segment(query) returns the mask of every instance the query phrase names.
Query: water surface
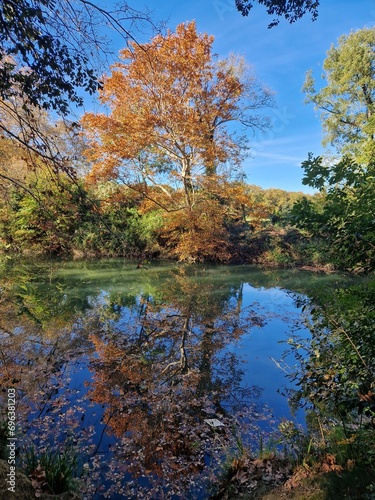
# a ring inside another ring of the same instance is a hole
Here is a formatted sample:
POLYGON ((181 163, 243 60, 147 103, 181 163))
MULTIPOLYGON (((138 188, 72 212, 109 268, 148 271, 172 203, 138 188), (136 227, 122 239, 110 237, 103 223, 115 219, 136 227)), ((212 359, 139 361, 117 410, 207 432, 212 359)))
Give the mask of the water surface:
POLYGON ((25 449, 33 445, 37 451, 48 448, 78 454, 79 468, 85 475, 81 487, 88 498, 202 498, 208 497, 207 482, 238 439, 255 448, 260 433, 272 433, 283 419, 304 421, 301 415, 292 415, 286 399, 281 393, 290 383, 286 376, 295 362, 291 357, 283 357, 287 340, 295 335, 306 336, 304 303, 306 299, 343 285, 348 278, 338 275, 326 275, 294 270, 262 270, 249 266, 183 266, 172 263, 148 263, 138 270, 135 263, 121 260, 63 262, 59 261, 29 261, 8 258, 0 261, 0 287, 1 383, 3 388, 15 387, 17 391, 18 427, 21 457, 25 449), (215 430, 206 422, 216 418, 223 426, 215 430))

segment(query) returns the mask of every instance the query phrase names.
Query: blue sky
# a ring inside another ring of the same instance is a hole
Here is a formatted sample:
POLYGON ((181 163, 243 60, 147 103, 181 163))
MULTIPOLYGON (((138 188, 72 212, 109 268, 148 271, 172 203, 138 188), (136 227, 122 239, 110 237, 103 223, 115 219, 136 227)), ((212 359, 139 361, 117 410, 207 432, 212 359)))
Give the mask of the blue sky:
MULTIPOLYGON (((375 25, 375 0, 321 0, 318 19, 313 23, 308 15, 292 25, 282 20, 278 26, 271 29, 266 29, 272 18, 267 15, 263 6, 256 5, 248 17, 242 17, 235 7, 234 0, 193 0, 176 2, 175 0, 149 0, 145 5, 151 10, 155 21, 166 21, 168 27, 173 30, 180 22, 196 20, 198 32, 204 32, 214 35, 215 39, 213 50, 221 58, 226 58, 231 52, 244 56, 247 62, 252 65, 258 78, 276 92, 277 109, 269 111, 274 127, 263 136, 258 135, 251 140, 252 158, 245 160, 243 167, 247 177, 247 182, 266 188, 274 187, 292 191, 312 192, 309 188, 301 184, 303 173, 300 163, 307 158, 308 152, 323 154, 321 122, 313 106, 304 104, 304 96, 301 90, 307 70, 312 68, 318 84, 322 70, 322 64, 332 43, 336 44, 339 36, 361 28, 375 25)), ((138 9, 142 9, 142 1, 134 3, 130 0, 129 4, 138 9)))

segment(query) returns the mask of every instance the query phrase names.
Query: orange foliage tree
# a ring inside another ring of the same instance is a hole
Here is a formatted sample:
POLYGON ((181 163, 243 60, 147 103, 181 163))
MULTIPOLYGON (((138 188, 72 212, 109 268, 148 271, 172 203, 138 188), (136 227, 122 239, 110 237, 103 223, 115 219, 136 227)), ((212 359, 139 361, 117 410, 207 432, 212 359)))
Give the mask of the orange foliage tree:
POLYGON ((180 210, 163 213, 164 224, 160 232, 160 238, 171 254, 184 261, 205 261, 209 260, 224 261, 239 257, 240 248, 237 241, 243 230, 250 229, 247 221, 251 219, 253 227, 265 217, 266 211, 261 203, 255 204, 246 191, 246 186, 240 182, 229 182, 224 176, 213 175, 200 179, 201 187, 196 198, 194 205, 190 210, 180 210))
POLYGON ((197 34, 195 22, 178 25, 175 33, 169 31, 165 36, 157 35, 149 43, 141 45, 134 44, 121 52, 122 61, 114 65, 110 76, 105 77, 99 100, 111 109, 109 114, 88 113, 82 118, 90 143, 87 155, 94 165, 88 179, 95 180, 121 179, 125 184, 142 188, 145 198, 149 197, 167 212, 184 211, 181 219, 194 219, 193 211, 196 204, 206 193, 201 179, 214 178, 224 166, 239 167, 247 142, 244 134, 234 132, 228 125, 232 122, 242 125, 245 129, 264 129, 270 125, 268 119, 260 114, 260 110, 273 104, 272 92, 261 84, 249 70, 241 58, 231 57, 220 62, 212 52, 213 37, 206 34, 197 34))

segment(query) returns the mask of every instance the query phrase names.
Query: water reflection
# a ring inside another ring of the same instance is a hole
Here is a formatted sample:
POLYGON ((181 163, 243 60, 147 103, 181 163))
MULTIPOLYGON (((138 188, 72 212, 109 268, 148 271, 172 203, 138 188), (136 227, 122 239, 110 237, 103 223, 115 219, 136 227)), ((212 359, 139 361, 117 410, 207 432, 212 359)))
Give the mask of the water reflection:
MULTIPOLYGON (((151 475, 162 480, 163 485, 173 483, 175 490, 186 490, 187 484, 197 480, 194 474, 203 470, 208 457, 218 450, 212 449, 212 432, 205 419, 217 417, 227 426, 222 436, 224 442, 231 437, 226 435, 230 418, 228 410, 235 411, 251 404, 255 391, 240 386, 243 374, 235 355, 225 351, 225 346, 251 327, 251 315, 241 317, 239 308, 230 305, 230 299, 236 296, 238 290, 222 291, 212 302, 212 284, 201 283, 181 270, 166 281, 158 299, 145 295, 141 296, 131 309, 123 309, 120 297, 117 302, 112 296, 100 308, 101 330, 89 336, 97 351, 89 363, 94 375, 88 397, 104 406, 104 422, 116 438, 114 460, 127 464, 127 472, 137 476, 151 475)), ((130 494, 125 485, 120 485, 125 494, 130 494)))
MULTIPOLYGON (((263 291, 276 283, 280 285, 290 278, 279 273, 263 273, 242 268, 214 268, 161 266, 140 271, 130 264, 111 262, 87 264, 39 263, 36 267, 26 263, 12 265, 9 261, 2 264, 0 333, 1 337, 1 387, 16 387, 19 432, 23 434, 23 449, 33 444, 38 451, 50 446, 63 449, 68 445, 80 456, 79 465, 87 473, 81 484, 88 498, 152 498, 175 495, 179 498, 206 496, 204 478, 208 478, 224 454, 234 446, 239 433, 250 442, 257 433, 260 422, 271 418, 261 396, 263 387, 248 378, 252 368, 242 362, 252 348, 251 341, 255 331, 262 332, 272 320, 285 327, 284 307, 287 302, 287 321, 291 322, 293 300, 279 288, 274 288, 261 299, 263 291), (205 420, 216 418, 224 425, 219 435, 205 420)), ((267 347, 267 337, 255 353, 267 347)), ((268 342, 277 342, 277 335, 268 337, 268 342)))

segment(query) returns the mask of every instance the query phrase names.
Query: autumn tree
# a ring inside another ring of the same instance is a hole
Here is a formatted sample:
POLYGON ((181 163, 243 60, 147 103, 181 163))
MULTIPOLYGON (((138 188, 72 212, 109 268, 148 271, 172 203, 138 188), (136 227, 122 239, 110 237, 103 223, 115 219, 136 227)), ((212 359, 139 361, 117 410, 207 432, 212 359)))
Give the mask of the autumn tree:
POLYGON ((306 94, 306 102, 313 103, 320 114, 325 134, 323 145, 331 144, 336 147, 339 153, 343 155, 348 154, 357 162, 364 163, 374 159, 375 153, 375 27, 361 29, 340 37, 337 46, 332 45, 323 64, 323 79, 326 83, 319 91, 315 87, 315 82, 311 69, 307 74, 303 90, 306 94))
POLYGON ((150 43, 140 46, 133 44, 131 49, 125 49, 120 53, 123 61, 113 66, 111 75, 104 78, 103 88, 100 92, 100 100, 110 108, 110 115, 87 113, 82 121, 92 141, 91 159, 95 162, 91 177, 110 178, 121 176, 129 182, 141 180, 152 185, 156 185, 169 197, 169 191, 163 186, 166 182, 183 188, 186 207, 194 204, 194 191, 199 185, 199 174, 216 173, 218 165, 229 161, 238 162, 242 142, 228 131, 227 124, 231 122, 240 122, 246 127, 263 128, 268 125, 267 119, 259 115, 258 111, 272 103, 271 92, 260 84, 253 75, 245 80, 245 68, 242 61, 233 59, 218 62, 212 52, 213 36, 197 34, 195 22, 179 25, 174 33, 170 32, 165 36, 158 35, 150 43))
POLYGON ((216 175, 207 177, 202 180, 201 187, 197 194, 195 203, 191 210, 180 210, 163 213, 164 224, 160 232, 160 238, 168 250, 169 254, 176 257, 180 260, 195 261, 216 261, 241 260, 243 257, 241 248, 244 234, 258 226, 260 222, 266 215, 263 204, 255 202, 248 196, 246 184, 239 182, 230 182, 224 178, 216 175))
MULTIPOLYGON (((120 294, 113 295, 113 302, 104 304, 99 312, 100 326, 91 337, 95 349, 90 364, 93 376, 89 394, 90 399, 104 407, 103 420, 106 424, 106 432, 115 436, 116 441, 109 469, 112 475, 120 461, 127 466, 127 470, 133 477, 138 497, 151 498, 159 497, 154 488, 161 483, 168 483, 172 492, 184 498, 198 478, 201 485, 206 472, 205 457, 211 456, 210 468, 215 467, 215 446, 225 444, 229 450, 233 436, 231 412, 250 415, 253 420, 259 388, 246 386, 242 380, 243 372, 237 355, 225 352, 226 345, 240 338, 242 334, 258 324, 259 318, 255 318, 250 310, 244 317, 240 315, 241 286, 223 287, 213 295, 214 286, 208 272, 194 270, 191 274, 181 269, 158 286, 159 298, 145 294, 128 310, 126 332, 116 328, 114 319, 123 317, 124 307, 120 294), (214 417, 225 423, 218 442, 204 419, 214 417), (147 475, 150 483, 144 495, 136 479, 147 475)), ((126 497, 129 482, 121 479, 115 487, 126 497)))
POLYGON ((228 127, 230 123, 240 124, 246 129, 264 129, 269 125, 268 119, 261 114, 262 109, 273 104, 272 93, 251 74, 242 59, 233 57, 220 62, 212 52, 213 36, 197 34, 195 22, 178 25, 175 33, 169 31, 166 36, 158 35, 149 43, 140 46, 135 44, 121 52, 122 62, 113 65, 111 75, 105 77, 100 94, 100 101, 109 107, 110 114, 87 113, 82 120, 91 141, 88 157, 94 163, 89 179, 120 179, 126 184, 141 189, 144 196, 169 213, 185 210, 190 221, 198 200, 202 195, 203 184, 207 178, 224 173, 223 166, 238 166, 246 145, 245 137, 237 135, 228 127))

